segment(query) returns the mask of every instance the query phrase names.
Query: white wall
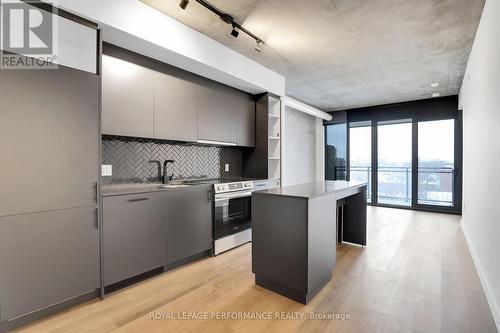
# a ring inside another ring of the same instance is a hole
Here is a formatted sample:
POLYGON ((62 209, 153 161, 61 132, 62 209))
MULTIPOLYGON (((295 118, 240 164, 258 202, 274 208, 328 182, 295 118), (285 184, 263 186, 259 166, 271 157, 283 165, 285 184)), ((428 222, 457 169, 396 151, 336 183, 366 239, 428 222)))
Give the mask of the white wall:
POLYGON ((284 77, 198 32, 171 18, 138 0, 59 0, 58 3, 61 8, 98 23, 103 32, 103 39, 108 42, 211 79, 254 94, 264 92, 270 92, 279 96, 284 96, 285 84, 284 77))
POLYGON ((322 133, 322 120, 287 106, 284 111, 283 132, 282 136, 283 144, 283 148, 282 160, 283 166, 282 185, 285 186, 303 183, 313 182, 318 179, 318 160, 322 160, 323 156, 322 151, 318 149, 318 146, 323 147, 323 144, 317 144, 322 139, 318 137, 318 133, 322 133))
POLYGON ((464 124, 464 151, 463 212, 462 227, 488 299, 496 324, 500 329, 500 166, 500 0, 487 0, 468 63, 461 91, 460 102, 463 108, 464 124))

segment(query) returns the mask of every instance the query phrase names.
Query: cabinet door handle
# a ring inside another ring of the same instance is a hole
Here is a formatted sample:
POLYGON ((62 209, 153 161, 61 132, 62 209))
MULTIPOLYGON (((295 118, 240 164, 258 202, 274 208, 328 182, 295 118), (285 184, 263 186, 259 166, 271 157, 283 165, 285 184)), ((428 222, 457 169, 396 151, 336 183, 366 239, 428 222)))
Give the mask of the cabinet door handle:
POLYGON ((96 208, 94 212, 94 225, 95 229, 99 229, 99 214, 98 214, 99 212, 97 208, 96 208))
POLYGON ((147 198, 139 198, 135 199, 129 199, 128 202, 131 203, 143 201, 146 201, 150 199, 147 198))
POLYGON ((99 193, 98 184, 96 181, 94 184, 94 190, 95 198, 94 196, 95 203, 99 203, 99 193))

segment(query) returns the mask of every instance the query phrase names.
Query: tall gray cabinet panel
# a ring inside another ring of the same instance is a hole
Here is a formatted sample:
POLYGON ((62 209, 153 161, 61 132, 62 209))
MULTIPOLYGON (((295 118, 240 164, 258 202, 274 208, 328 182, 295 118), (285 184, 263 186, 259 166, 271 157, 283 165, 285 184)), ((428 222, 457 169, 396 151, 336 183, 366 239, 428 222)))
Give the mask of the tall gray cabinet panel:
POLYGON ((103 134, 153 138, 153 131, 154 71, 127 61, 108 56, 103 56, 102 63, 102 103, 103 107, 102 122, 102 130, 103 134))
POLYGON ((104 284, 107 286, 112 284, 165 265, 166 261, 166 218, 165 192, 160 192, 108 197, 103 198, 103 262, 104 284))
POLYGON ((255 137, 256 105, 253 96, 243 93, 234 93, 234 97, 236 101, 237 123, 238 123, 237 130, 237 142, 238 146, 255 147, 255 137))
POLYGON ((95 208, 87 207, 39 213, 0 217, 0 318, 2 322, 12 319, 98 289, 100 284, 99 263, 99 237, 98 230, 95 225, 97 216, 95 208))
POLYGON ((237 128, 235 125, 237 122, 236 106, 235 99, 230 97, 233 92, 231 89, 221 86, 209 82, 200 87, 197 92, 198 106, 198 140, 218 141, 237 144, 237 128))
POLYGON ((171 189, 167 189, 168 224, 167 239, 167 263, 170 264, 180 260, 184 259, 212 248, 212 207, 207 186, 191 186, 171 189))
POLYGON ((99 88, 99 76, 61 66, 58 70, 2 70, 0 76, 0 100, 2 104, 0 114, 0 150, 2 154, 2 172, 0 172, 0 216, 87 206, 95 204, 98 173, 98 150, 100 137, 98 132, 99 88))
POLYGON ((195 96, 193 96, 196 86, 186 74, 177 71, 173 75, 157 72, 154 73, 155 82, 154 87, 154 138, 163 139, 197 142, 197 120, 196 101, 195 96))

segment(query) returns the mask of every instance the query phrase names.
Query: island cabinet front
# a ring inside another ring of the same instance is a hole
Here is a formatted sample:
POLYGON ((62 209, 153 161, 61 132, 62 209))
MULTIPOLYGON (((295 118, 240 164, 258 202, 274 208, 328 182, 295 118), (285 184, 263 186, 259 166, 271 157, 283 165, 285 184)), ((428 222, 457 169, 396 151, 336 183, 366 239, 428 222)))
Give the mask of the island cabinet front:
POLYGON ((265 192, 254 192, 252 200, 252 269, 256 280, 256 284, 299 302, 305 304, 330 280, 335 263, 336 249, 336 203, 334 194, 312 198, 276 195, 265 192))

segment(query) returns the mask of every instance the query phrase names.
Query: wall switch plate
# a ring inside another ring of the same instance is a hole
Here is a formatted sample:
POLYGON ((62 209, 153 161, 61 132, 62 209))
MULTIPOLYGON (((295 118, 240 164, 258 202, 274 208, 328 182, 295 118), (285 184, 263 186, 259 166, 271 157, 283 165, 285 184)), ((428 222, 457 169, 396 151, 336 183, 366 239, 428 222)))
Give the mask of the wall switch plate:
POLYGON ((230 167, 229 164, 225 164, 225 172, 229 172, 230 171, 230 167))
POLYGON ((102 176, 112 176, 112 165, 102 165, 102 176))

